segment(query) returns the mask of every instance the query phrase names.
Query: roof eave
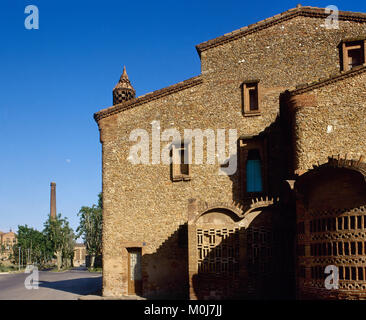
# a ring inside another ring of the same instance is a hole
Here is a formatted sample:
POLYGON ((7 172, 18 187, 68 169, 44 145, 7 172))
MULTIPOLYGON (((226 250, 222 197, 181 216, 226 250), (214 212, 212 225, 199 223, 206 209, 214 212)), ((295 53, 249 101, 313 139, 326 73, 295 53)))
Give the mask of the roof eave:
MULTIPOLYGON (((200 56, 202 52, 209 49, 223 44, 240 38, 246 35, 266 28, 279 23, 283 21, 291 19, 298 16, 306 16, 324 18, 328 17, 330 14, 326 12, 326 8, 322 8, 307 6, 292 8, 286 11, 255 23, 250 25, 210 40, 204 42, 196 45, 196 49, 200 56)), ((338 11, 338 18, 341 20, 350 20, 362 22, 366 22, 366 13, 355 12, 347 11, 338 11)))

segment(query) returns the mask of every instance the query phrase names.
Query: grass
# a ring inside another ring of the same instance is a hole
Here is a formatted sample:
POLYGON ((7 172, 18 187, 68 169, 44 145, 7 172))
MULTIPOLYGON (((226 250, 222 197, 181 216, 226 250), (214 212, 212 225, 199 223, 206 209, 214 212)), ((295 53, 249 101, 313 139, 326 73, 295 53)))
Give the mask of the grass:
MULTIPOLYGON (((6 265, 0 264, 0 272, 15 272, 19 271, 19 266, 17 265, 6 265)), ((22 273, 25 269, 25 268, 23 265, 20 270, 22 273)))
POLYGON ((102 268, 98 267, 96 268, 88 268, 88 271, 91 272, 102 272, 102 268))
POLYGON ((13 266, 15 265, 8 266, 0 265, 0 272, 7 272, 16 271, 18 270, 18 266, 13 266))
POLYGON ((73 267, 62 268, 61 267, 59 271, 56 265, 55 267, 54 267, 48 271, 55 272, 63 272, 69 270, 73 269, 71 268, 73 267))

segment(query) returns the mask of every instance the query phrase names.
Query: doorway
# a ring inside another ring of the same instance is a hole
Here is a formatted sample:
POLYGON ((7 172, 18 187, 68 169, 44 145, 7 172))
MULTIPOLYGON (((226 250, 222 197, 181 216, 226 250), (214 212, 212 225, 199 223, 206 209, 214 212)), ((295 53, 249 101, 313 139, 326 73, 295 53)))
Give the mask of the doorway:
POLYGON ((141 260, 141 248, 128 248, 128 294, 131 295, 141 295, 142 293, 142 283, 141 260))

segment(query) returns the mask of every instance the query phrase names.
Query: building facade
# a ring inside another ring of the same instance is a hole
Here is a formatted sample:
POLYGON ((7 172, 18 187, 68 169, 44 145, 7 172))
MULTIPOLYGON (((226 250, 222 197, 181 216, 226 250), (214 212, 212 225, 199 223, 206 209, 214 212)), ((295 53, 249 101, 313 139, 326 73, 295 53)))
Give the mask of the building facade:
POLYGON ((13 247, 17 242, 17 236, 11 229, 9 232, 5 232, 5 233, 0 231, 0 243, 1 247, 0 254, 0 258, 5 260, 9 259, 10 253, 11 255, 13 251, 13 247))
POLYGON ((86 247, 84 244, 80 243, 76 243, 74 246, 74 250, 73 265, 75 267, 86 266, 86 247))
POLYGON ((10 231, 5 233, 1 232, 0 231, 0 236, 1 244, 4 246, 5 250, 12 250, 13 245, 17 243, 17 238, 15 233, 10 230, 10 231))
POLYGON ((103 296, 141 295, 150 298, 215 299, 308 298, 361 298, 365 296, 365 241, 364 208, 366 197, 363 156, 365 149, 365 62, 366 14, 339 11, 337 26, 329 25, 326 9, 299 6, 283 13, 196 46, 201 62, 201 75, 136 98, 125 69, 113 93, 113 105, 94 114, 98 124, 103 151, 103 296), (324 289, 325 269, 329 265, 336 265, 340 271, 339 289, 324 289), (134 151, 137 144, 140 148, 139 159, 134 151), (219 149, 219 141, 224 141, 225 150, 219 149), (203 148, 203 161, 199 160, 201 144, 203 148), (197 130, 186 136, 187 129, 197 130))

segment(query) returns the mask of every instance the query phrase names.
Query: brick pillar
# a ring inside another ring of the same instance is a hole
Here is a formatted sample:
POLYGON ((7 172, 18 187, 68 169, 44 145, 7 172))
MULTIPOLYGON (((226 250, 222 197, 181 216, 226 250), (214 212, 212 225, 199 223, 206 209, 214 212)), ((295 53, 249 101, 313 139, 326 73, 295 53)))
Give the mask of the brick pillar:
POLYGON ((51 182, 51 189, 50 206, 50 215, 52 219, 56 219, 56 184, 55 182, 51 182))
POLYGON ((189 199, 188 208, 188 261, 189 283, 189 298, 192 300, 198 300, 193 286, 193 277, 197 276, 198 271, 197 260, 197 252, 196 225, 194 221, 197 213, 197 206, 198 204, 196 199, 189 199))

